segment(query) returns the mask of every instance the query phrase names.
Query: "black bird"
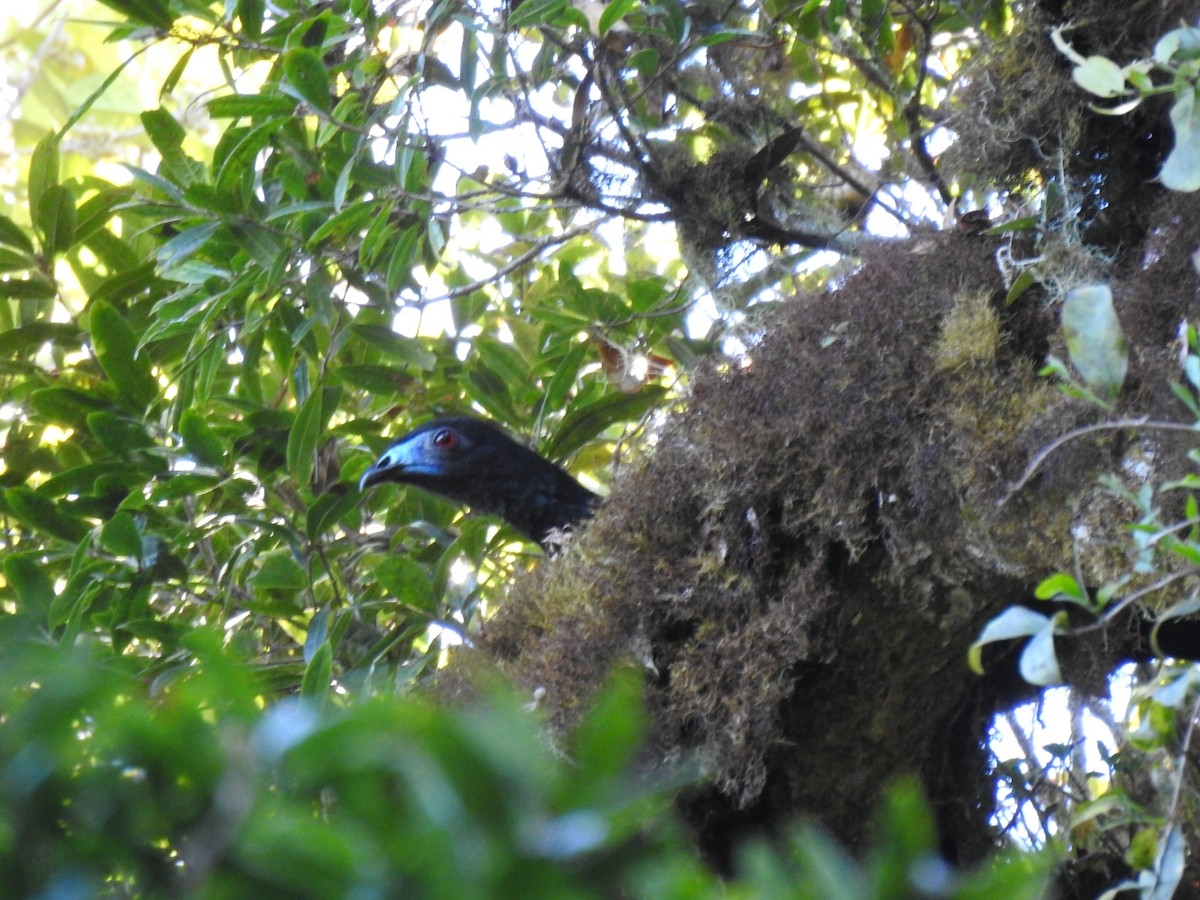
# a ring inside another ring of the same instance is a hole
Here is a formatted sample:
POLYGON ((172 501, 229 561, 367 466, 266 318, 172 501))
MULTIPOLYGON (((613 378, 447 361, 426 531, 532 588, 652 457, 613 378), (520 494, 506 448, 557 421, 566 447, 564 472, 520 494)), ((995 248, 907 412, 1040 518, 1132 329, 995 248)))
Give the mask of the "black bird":
POLYGON ((490 423, 469 417, 439 418, 422 425, 397 440, 363 475, 360 481, 360 490, 379 483, 392 482, 414 485, 471 507, 474 511, 497 516, 545 548, 549 534, 588 517, 599 497, 578 483, 569 473, 521 444, 490 423))

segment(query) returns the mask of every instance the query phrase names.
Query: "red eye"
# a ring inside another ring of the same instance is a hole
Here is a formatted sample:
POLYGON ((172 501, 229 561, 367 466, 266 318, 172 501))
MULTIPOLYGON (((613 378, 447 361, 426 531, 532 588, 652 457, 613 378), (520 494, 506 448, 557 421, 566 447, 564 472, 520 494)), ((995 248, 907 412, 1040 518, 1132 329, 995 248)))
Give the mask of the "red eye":
POLYGON ((448 429, 444 429, 437 432, 433 438, 433 444, 440 449, 447 450, 451 450, 457 447, 459 443, 459 438, 456 433, 448 429))

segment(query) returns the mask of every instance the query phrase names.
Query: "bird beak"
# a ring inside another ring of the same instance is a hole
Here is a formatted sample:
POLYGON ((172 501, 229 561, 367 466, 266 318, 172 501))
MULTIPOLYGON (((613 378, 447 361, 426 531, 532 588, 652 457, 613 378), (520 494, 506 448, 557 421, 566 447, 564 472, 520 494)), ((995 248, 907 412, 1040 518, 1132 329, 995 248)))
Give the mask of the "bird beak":
POLYGON ((414 449, 402 442, 391 447, 364 472, 359 481, 360 491, 377 484, 385 482, 401 482, 405 474, 419 467, 413 457, 414 449))
POLYGON ((402 463, 393 460, 390 454, 386 454, 364 471, 359 482, 359 490, 363 491, 372 486, 389 480, 389 473, 396 471, 403 471, 404 467, 402 463))
POLYGON ((364 471, 361 477, 358 485, 360 492, 377 483, 382 479, 377 465, 374 464, 364 471))

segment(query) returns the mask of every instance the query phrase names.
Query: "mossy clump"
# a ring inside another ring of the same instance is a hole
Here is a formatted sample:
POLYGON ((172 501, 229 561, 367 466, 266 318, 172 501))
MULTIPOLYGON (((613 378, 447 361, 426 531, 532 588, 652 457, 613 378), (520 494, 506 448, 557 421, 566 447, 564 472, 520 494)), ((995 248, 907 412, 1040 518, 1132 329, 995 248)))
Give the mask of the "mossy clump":
MULTIPOLYGON (((486 640, 511 674, 530 689, 542 687, 552 719, 565 728, 588 701, 608 666, 622 659, 646 668, 660 759, 699 754, 722 792, 743 807, 756 802, 768 786, 770 756, 794 739, 804 714, 786 710, 799 678, 850 654, 845 628, 869 639, 878 666, 919 667, 953 643, 955 659, 1000 599, 993 586, 1068 563, 1069 541, 1056 517, 1032 528, 1028 509, 1017 502, 1014 519, 993 510, 1030 455, 1066 422, 1082 421, 1090 411, 1046 385, 1010 338, 1012 328, 1033 326, 1003 308, 1003 292, 988 241, 947 236, 916 255, 912 243, 878 248, 836 292, 800 297, 780 309, 765 336, 742 360, 699 374, 685 410, 660 432, 655 450, 638 470, 626 473, 592 523, 564 557, 515 587, 514 596, 489 625, 486 640), (926 646, 898 627, 898 619, 914 616, 929 623, 926 646), (891 596, 883 571, 905 583, 904 596, 891 596)), ((845 747, 854 733, 889 734, 912 710, 897 697, 876 708, 873 721, 848 724, 845 747)), ((1029 314, 1047 328, 1051 320, 1036 310, 1029 314)))
MULTIPOLYGON (((481 644, 527 690, 541 689, 542 705, 556 728, 569 729, 617 661, 643 667, 655 733, 646 757, 659 762, 698 757, 712 776, 712 802, 695 804, 697 820, 773 822, 808 809, 848 842, 863 837, 862 812, 897 773, 916 769, 964 859, 989 849, 984 731, 990 713, 1030 691, 1016 676, 981 682, 965 671, 966 650, 986 622, 1008 606, 1031 599, 1035 585, 1055 571, 1082 571, 1089 583, 1106 584, 1127 568, 1129 509, 1097 484, 1100 473, 1123 473, 1132 485, 1178 478, 1190 470, 1191 433, 1105 428, 1041 453, 1069 431, 1112 417, 1143 415, 1177 420, 1186 413, 1169 384, 1180 379, 1179 323, 1200 321, 1200 279, 1190 258, 1200 239, 1200 209, 1187 199, 1148 194, 1147 241, 1114 261, 1106 275, 1129 346, 1129 373, 1117 408, 1109 411, 1067 395, 1039 372, 1049 352, 1067 358, 1055 304, 1035 288, 1010 301, 995 255, 1002 238, 943 235, 875 247, 832 290, 809 293, 775 306, 743 358, 714 363, 695 377, 687 401, 656 434, 653 448, 618 480, 611 495, 563 555, 514 585, 511 599, 490 622, 481 644)), ((1133 630, 1109 640, 1098 630, 1058 648, 1071 683, 1097 691, 1138 632, 1132 617, 1116 625, 1133 630)))
MULTIPOLYGON (((1082 571, 1102 584, 1122 571, 1127 510, 1096 483, 1108 471, 1155 483, 1190 472, 1194 435, 1101 428, 1039 457, 1058 437, 1112 415, 1185 416, 1169 384, 1179 380, 1180 323, 1200 323, 1200 282, 1191 255, 1200 243, 1200 209, 1190 197, 1170 198, 1149 183, 1161 157, 1162 111, 1149 102, 1139 118, 1117 121, 1092 114, 1044 31, 1066 13, 1078 16, 1075 48, 1121 59, 1136 31, 1140 48, 1193 12, 1176 3, 1121 6, 1095 1, 1038 13, 1011 53, 970 77, 968 90, 985 91, 953 154, 981 163, 992 184, 1043 186, 1052 178, 1081 203, 1077 224, 1063 214, 1011 239, 1028 243, 1017 256, 1037 259, 1039 286, 1009 299, 1012 271, 1000 271, 1008 238, 941 235, 879 245, 830 290, 804 294, 772 308, 744 358, 716 363, 696 374, 684 406, 657 433, 653 452, 616 482, 612 494, 563 557, 520 580, 480 642, 515 681, 539 694, 553 726, 568 729, 618 660, 644 667, 654 730, 649 760, 700 759, 712 776, 711 802, 692 804, 701 832, 722 820, 774 824, 807 810, 851 844, 866 833, 862 815, 892 778, 915 769, 938 812, 940 828, 962 860, 982 857, 994 846, 987 825, 992 794, 984 762, 985 725, 993 711, 1029 690, 1018 678, 979 681, 965 671, 966 650, 983 625, 1055 571, 1082 571), (1038 373, 1050 352, 1067 359, 1055 302, 1063 287, 1090 279, 1109 283, 1130 350, 1129 375, 1112 412, 1067 395, 1038 373)), ((1059 649, 1071 682, 1097 691, 1128 642, 1093 631, 1059 649)))

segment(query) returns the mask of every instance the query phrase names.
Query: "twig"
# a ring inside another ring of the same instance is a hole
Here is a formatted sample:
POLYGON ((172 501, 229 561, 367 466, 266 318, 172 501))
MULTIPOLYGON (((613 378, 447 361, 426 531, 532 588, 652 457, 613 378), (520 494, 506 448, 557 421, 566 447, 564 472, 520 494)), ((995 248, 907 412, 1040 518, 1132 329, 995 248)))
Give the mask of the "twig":
POLYGON ((508 263, 500 267, 486 277, 471 283, 454 288, 439 296, 423 299, 422 306, 441 301, 449 300, 464 296, 491 284, 522 267, 548 249, 566 242, 586 233, 594 231, 595 223, 589 223, 553 236, 539 242, 529 250, 514 258, 508 263))
POLYGON ((1147 415, 1136 419, 1123 419, 1098 423, 1073 430, 1057 438, 1037 453, 1016 482, 1012 484, 1004 497, 997 501, 996 508, 1001 509, 1018 492, 1024 488, 1050 455, 1071 440, 1096 432, 1132 428, 1149 428, 1157 430, 1182 431, 1197 433, 1197 426, 1173 422, 1151 421, 1147 415))

